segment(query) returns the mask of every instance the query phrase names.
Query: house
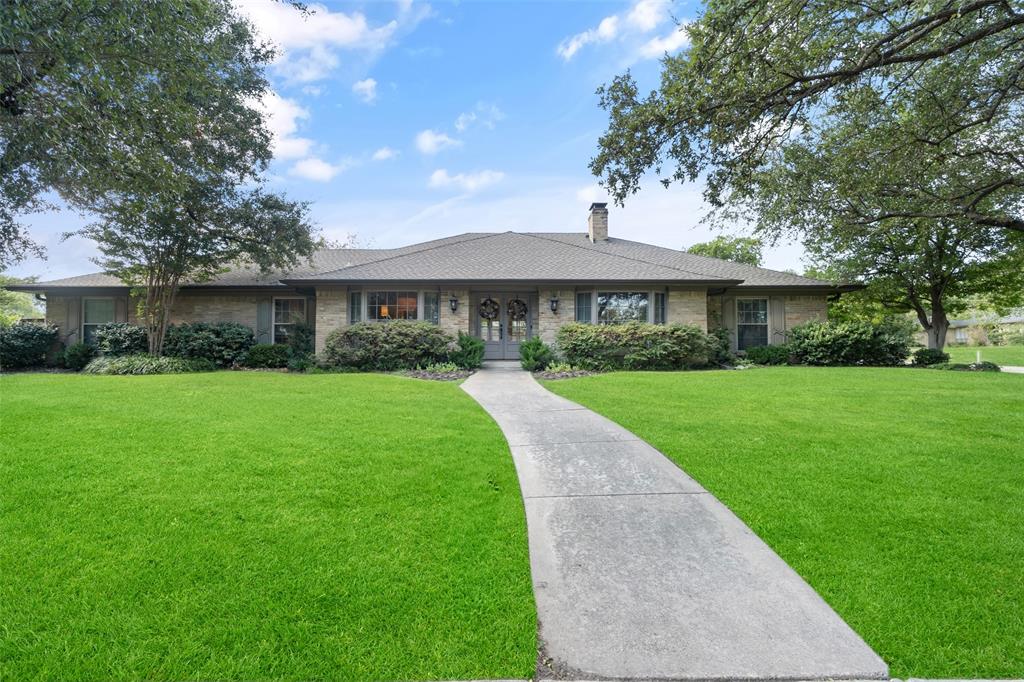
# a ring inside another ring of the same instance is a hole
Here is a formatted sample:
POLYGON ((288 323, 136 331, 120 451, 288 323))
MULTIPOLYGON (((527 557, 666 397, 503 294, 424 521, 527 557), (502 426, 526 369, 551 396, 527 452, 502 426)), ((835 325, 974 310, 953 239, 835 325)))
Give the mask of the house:
MULTIPOLYGON (((707 330, 722 326, 729 330, 733 351, 784 341, 788 330, 807 321, 827 318, 827 299, 849 289, 828 282, 608 236, 608 205, 596 202, 590 209, 586 233, 467 233, 394 249, 335 249, 318 251, 309 263, 293 271, 266 276, 251 268, 237 268, 207 283, 182 285, 171 314, 172 323, 235 321, 252 327, 261 343, 281 342, 298 321, 314 326, 317 353, 330 332, 355 323, 407 319, 430 321, 453 333, 463 331, 484 338, 487 359, 517 359, 519 343, 535 335, 552 343, 560 326, 571 321, 599 324, 635 320, 653 323, 686 323, 707 330)), ((127 287, 110 275, 91 274, 10 288, 40 293, 46 302, 46 320, 59 326, 63 344, 90 340, 98 324, 138 321, 127 287)))
POLYGON ((1012 314, 1001 317, 992 315, 961 320, 950 320, 946 336, 946 344, 953 345, 996 345, 1000 343, 1016 343, 1018 339, 1024 338, 1024 314, 1012 314))

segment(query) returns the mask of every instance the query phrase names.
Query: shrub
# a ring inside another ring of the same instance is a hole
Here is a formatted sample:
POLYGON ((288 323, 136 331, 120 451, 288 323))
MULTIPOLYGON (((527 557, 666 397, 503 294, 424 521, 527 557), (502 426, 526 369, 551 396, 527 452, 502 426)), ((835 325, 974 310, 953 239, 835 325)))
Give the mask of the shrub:
POLYGON ((253 331, 245 325, 230 322, 214 323, 196 323, 173 325, 167 329, 163 350, 166 355, 189 359, 206 359, 218 366, 227 367, 241 363, 249 350, 255 343, 253 331))
POLYGON ((790 357, 790 348, 787 344, 762 346, 745 349, 746 357, 750 362, 760 365, 779 365, 788 364, 790 357))
POLYGON ((288 345, 284 344, 256 344, 250 348, 243 362, 245 366, 253 368, 283 368, 288 365, 290 358, 290 349, 288 345))
POLYGON ((528 371, 539 371, 544 369, 555 360, 554 351, 538 337, 533 337, 520 344, 519 351, 522 368, 528 371))
POLYGON ((789 346, 793 356, 798 363, 811 365, 848 365, 891 366, 903 364, 909 353, 912 335, 905 325, 892 320, 886 320, 879 324, 860 321, 838 322, 812 322, 793 328, 789 335, 789 346))
POLYGON ((27 322, 19 322, 12 325, 0 326, 0 368, 11 369, 40 366, 44 364, 47 353, 57 339, 58 329, 55 325, 46 325, 27 322))
POLYGON ((1000 372, 1001 370, 999 366, 991 362, 984 361, 980 363, 941 363, 928 366, 929 369, 945 370, 950 371, 965 371, 988 372, 1000 372))
POLYGON ((719 351, 719 337, 710 336, 694 326, 676 324, 670 325, 659 325, 631 322, 618 325, 592 325, 573 323, 563 326, 558 332, 558 344, 566 362, 583 369, 598 370, 632 369, 637 370, 673 370, 706 366, 711 355, 719 351))
POLYGON ((111 357, 105 356, 94 359, 82 371, 86 374, 111 375, 143 375, 185 373, 194 372, 213 371, 216 367, 213 362, 205 359, 190 359, 164 356, 160 357, 142 354, 111 357))
POLYGON ((148 348, 148 336, 145 328, 125 323, 107 323, 96 328, 95 336, 97 349, 105 355, 114 356, 144 354, 148 348))
POLYGON ((449 355, 449 360, 461 368, 466 369, 477 369, 482 366, 485 352, 485 345, 483 340, 460 331, 458 336, 457 347, 449 355))
POLYGON ((938 349, 928 348, 921 348, 913 353, 912 360, 914 365, 919 366, 930 366, 949 362, 950 356, 946 353, 938 349))
POLYGON ((300 357, 313 355, 314 347, 314 331, 311 326, 303 323, 298 323, 293 326, 287 340, 287 346, 292 357, 300 357))
POLYGON ((287 370, 295 372, 306 372, 316 367, 316 364, 314 356, 310 354, 304 355, 294 355, 289 358, 287 364, 287 370))
POLYGON ((456 344, 452 336, 431 323, 396 320, 388 323, 360 323, 331 333, 326 339, 323 360, 329 367, 344 367, 365 371, 387 371, 408 370, 446 360, 456 344))
POLYGON ((96 355, 96 349, 90 345, 85 343, 75 343, 65 349, 62 355, 63 363, 65 367, 76 371, 82 371, 96 355))
POLYGON ((730 349, 730 335, 729 330, 723 327, 719 327, 710 331, 708 335, 708 364, 715 365, 729 365, 735 363, 735 358, 730 349))

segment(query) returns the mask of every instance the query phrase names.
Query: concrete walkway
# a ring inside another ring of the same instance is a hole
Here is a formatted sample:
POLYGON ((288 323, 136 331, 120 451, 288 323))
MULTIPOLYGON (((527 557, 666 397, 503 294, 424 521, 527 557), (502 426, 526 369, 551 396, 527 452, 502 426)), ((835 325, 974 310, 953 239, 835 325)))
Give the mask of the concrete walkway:
POLYGON ((542 650, 537 673, 539 678, 602 679, 888 679, 886 665, 796 573, 724 506, 664 456, 630 432, 587 409, 550 393, 514 364, 491 363, 462 385, 497 421, 510 445, 525 502, 533 582, 539 616, 542 650))

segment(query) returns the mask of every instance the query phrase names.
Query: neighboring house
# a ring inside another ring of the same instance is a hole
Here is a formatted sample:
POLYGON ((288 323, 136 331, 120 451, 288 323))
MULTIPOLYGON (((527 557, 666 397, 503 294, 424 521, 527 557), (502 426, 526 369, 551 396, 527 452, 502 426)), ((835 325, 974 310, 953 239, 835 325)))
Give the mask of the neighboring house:
MULTIPOLYGON (((239 268, 206 283, 182 286, 172 309, 172 323, 234 321, 252 327, 261 343, 282 342, 297 321, 314 326, 316 351, 322 350, 328 333, 355 323, 410 319, 434 322, 452 333, 463 331, 485 339, 487 359, 517 359, 519 343, 535 335, 552 343, 560 326, 568 322, 605 323, 633 320, 655 323, 686 323, 707 330, 722 326, 729 330, 733 350, 783 342, 792 326, 827 317, 827 299, 851 288, 787 273, 739 264, 608 236, 608 211, 605 203, 591 205, 587 233, 468 233, 395 249, 334 249, 317 252, 310 263, 288 273, 261 276, 255 269, 239 268)), ((99 323, 138 321, 126 286, 106 274, 93 274, 9 288, 44 294, 47 320, 59 326, 63 344, 90 340, 99 323)))
POLYGON ((946 344, 955 345, 985 345, 994 344, 1000 340, 1005 343, 1005 338, 1011 336, 1019 337, 1024 335, 1024 315, 1018 315, 1000 317, 990 316, 950 321, 946 336, 946 344))

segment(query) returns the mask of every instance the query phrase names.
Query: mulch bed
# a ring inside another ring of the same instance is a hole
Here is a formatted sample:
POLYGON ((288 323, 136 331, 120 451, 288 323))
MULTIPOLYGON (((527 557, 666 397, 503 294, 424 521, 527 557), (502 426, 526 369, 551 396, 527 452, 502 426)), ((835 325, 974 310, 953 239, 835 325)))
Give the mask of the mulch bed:
POLYGON ((564 379, 591 376, 598 374, 598 372, 585 370, 571 370, 573 371, 555 372, 543 371, 535 372, 534 376, 538 378, 550 380, 564 379))
POLYGON ((406 376, 419 379, 439 381, 456 381, 464 379, 475 373, 471 370, 460 370, 449 372, 432 372, 425 370, 411 370, 403 373, 406 376))

